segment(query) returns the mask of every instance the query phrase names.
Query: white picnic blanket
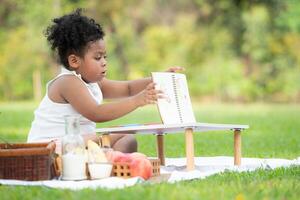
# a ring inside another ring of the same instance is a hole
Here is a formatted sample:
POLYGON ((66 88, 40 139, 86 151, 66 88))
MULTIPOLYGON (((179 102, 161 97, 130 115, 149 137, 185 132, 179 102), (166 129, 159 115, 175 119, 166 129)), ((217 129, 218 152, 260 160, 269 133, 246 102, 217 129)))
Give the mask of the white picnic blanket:
MULTIPOLYGON (((294 165, 300 165, 300 156, 296 159, 292 160, 284 159, 272 159, 250 158, 242 158, 242 165, 238 167, 233 165, 233 157, 220 156, 218 157, 196 157, 195 160, 196 169, 192 171, 185 171, 186 158, 166 158, 166 166, 161 166, 161 174, 171 174, 167 181, 171 183, 184 180, 199 179, 203 179, 209 176, 223 172, 226 170, 231 171, 239 172, 248 171, 253 171, 257 169, 274 169, 280 167, 288 167, 294 165)), ((42 181, 28 181, 8 180, 0 179, 0 184, 6 185, 39 186, 44 186, 54 188, 78 190, 88 188, 96 189, 99 188, 105 188, 109 189, 122 188, 132 186, 139 183, 148 183, 139 177, 126 179, 115 177, 110 177, 105 179, 97 180, 71 181, 54 180, 42 181)))

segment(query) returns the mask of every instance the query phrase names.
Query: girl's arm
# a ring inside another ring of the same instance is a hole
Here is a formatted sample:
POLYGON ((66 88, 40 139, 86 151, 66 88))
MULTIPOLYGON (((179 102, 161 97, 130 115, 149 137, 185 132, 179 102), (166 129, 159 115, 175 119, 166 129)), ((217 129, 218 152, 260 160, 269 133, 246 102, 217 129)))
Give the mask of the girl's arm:
MULTIPOLYGON (((152 78, 148 76, 148 78, 139 79, 130 81, 117 81, 111 80, 104 78, 99 84, 100 87, 103 94, 103 97, 106 98, 110 99, 117 98, 127 97, 135 95, 145 89, 148 84, 152 82, 152 78)), ((184 70, 184 68, 182 67, 171 67, 165 72, 175 72, 184 70)))
POLYGON ((139 107, 143 106, 147 104, 154 104, 161 95, 161 91, 155 90, 154 83, 149 83, 144 90, 130 97, 122 99, 118 101, 111 103, 102 104, 98 105, 91 95, 83 82, 74 76, 65 76, 58 81, 62 81, 60 83, 59 92, 63 99, 74 107, 74 109, 85 117, 92 121, 96 122, 100 122, 109 121, 123 116, 134 110, 139 107))
POLYGON ((104 98, 108 98, 109 99, 127 97, 135 95, 145 89, 148 84, 152 82, 152 80, 149 76, 149 78, 146 78, 129 81, 118 81, 106 79, 103 79, 99 84, 100 87, 104 98))

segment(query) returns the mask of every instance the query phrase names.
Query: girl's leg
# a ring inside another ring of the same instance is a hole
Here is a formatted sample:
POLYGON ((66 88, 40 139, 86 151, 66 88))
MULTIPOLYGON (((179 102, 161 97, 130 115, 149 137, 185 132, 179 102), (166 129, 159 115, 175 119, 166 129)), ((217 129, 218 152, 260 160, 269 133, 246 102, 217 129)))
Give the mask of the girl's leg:
MULTIPOLYGON (((133 134, 112 134, 108 137, 110 137, 110 145, 114 150, 123 152, 124 153, 128 153, 137 152, 137 142, 133 134)), ((99 137, 95 134, 86 134, 82 135, 86 144, 88 140, 93 140, 93 141, 98 143, 99 141, 99 137)))
POLYGON ((110 135, 111 146, 114 150, 123 152, 124 153, 128 153, 137 152, 137 142, 133 134, 114 134, 110 135))
POLYGON ((85 134, 81 135, 83 138, 86 145, 87 145, 88 140, 91 140, 99 144, 99 136, 95 133, 93 134, 85 134))

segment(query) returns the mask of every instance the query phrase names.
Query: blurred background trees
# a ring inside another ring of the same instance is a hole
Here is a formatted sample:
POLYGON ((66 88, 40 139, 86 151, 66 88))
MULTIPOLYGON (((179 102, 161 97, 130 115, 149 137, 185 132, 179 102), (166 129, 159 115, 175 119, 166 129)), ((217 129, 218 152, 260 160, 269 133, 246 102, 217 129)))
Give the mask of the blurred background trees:
POLYGON ((194 98, 201 100, 248 102, 255 101, 278 102, 300 102, 300 24, 300 2, 295 0, 184 0, 128 0, 124 1, 116 0, 46 0, 42 1, 28 0, 0 0, 0 100, 23 100, 40 99, 45 90, 45 85, 60 69, 42 33, 51 22, 51 19, 70 12, 79 7, 85 8, 85 14, 96 19, 105 28, 108 54, 109 68, 108 77, 114 79, 132 79, 150 75, 150 71, 162 71, 171 66, 185 66, 189 83, 190 91, 194 98))

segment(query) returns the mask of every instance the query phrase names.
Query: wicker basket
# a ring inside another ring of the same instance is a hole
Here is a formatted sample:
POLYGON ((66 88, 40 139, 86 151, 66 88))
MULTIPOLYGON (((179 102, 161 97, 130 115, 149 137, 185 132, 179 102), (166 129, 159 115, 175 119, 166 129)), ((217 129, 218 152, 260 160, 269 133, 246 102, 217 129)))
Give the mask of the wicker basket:
MULTIPOLYGON (((115 176, 125 178, 129 178, 131 177, 130 168, 130 164, 128 163, 114 163, 112 171, 112 176, 115 176)), ((149 158, 149 160, 151 163, 153 168, 152 172, 152 176, 159 176, 160 174, 160 161, 159 159, 149 158)))
POLYGON ((55 163, 55 145, 54 141, 49 143, 30 143, 8 144, 0 144, 0 179, 12 179, 33 181, 40 180, 48 180, 54 177, 59 175, 55 163))

